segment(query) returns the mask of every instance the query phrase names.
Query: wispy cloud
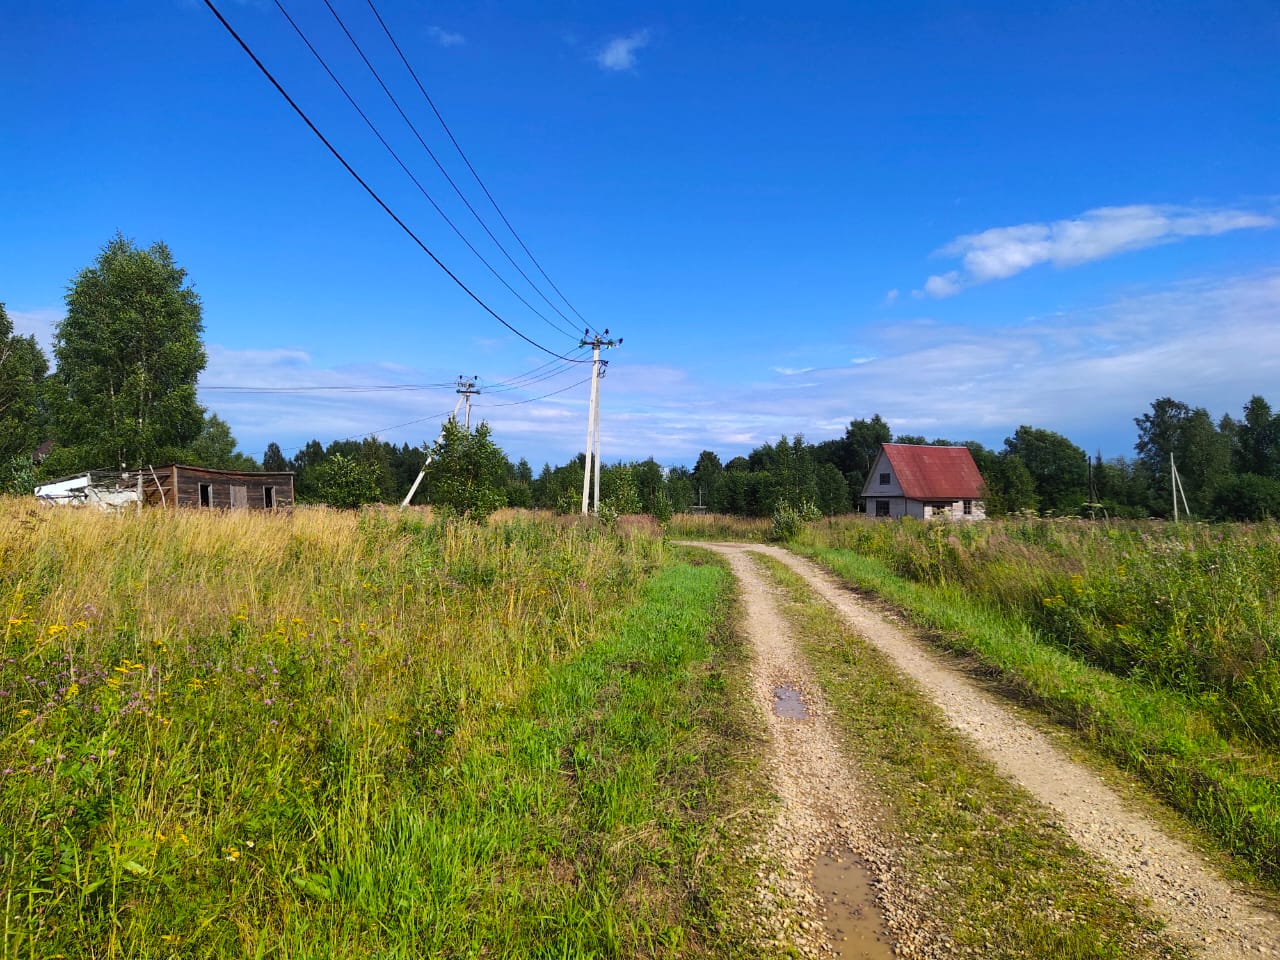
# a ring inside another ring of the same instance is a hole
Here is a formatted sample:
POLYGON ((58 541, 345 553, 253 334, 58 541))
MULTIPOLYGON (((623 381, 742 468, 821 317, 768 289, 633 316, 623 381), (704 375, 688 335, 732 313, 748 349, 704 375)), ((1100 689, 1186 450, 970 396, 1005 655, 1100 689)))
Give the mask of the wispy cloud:
POLYGON ((644 389, 649 373, 611 369, 605 422, 607 459, 653 454, 670 462, 692 463, 704 447, 728 458, 784 434, 804 433, 811 442, 841 435, 850 420, 881 413, 896 432, 981 441, 996 448, 1023 423, 1061 432, 1089 451, 1101 448, 1105 456, 1132 455, 1134 421, 1157 397, 1171 396, 1213 412, 1238 414, 1252 393, 1266 394, 1280 379, 1280 270, 1244 276, 1190 281, 1067 314, 1038 317, 983 330, 908 319, 881 333, 869 332, 860 347, 875 353, 848 353, 849 363, 805 371, 803 378, 761 364, 757 378, 737 376, 727 383, 697 376, 655 392, 644 389))
POLYGON ((1134 205, 1093 209, 1071 219, 994 228, 958 237, 937 251, 938 256, 961 259, 962 268, 927 278, 922 294, 937 298, 953 296, 968 286, 1009 277, 1042 263, 1071 267, 1123 253, 1198 236, 1211 236, 1241 229, 1274 227, 1278 222, 1273 215, 1234 209, 1201 209, 1175 206, 1134 205))
POLYGON ((15 333, 22 336, 34 335, 38 343, 52 362, 52 341, 56 326, 65 317, 66 311, 62 308, 38 308, 29 310, 14 310, 10 309, 6 311, 13 325, 15 333))
POLYGON ((652 33, 647 29, 640 29, 628 34, 612 38, 600 49, 595 58, 597 65, 606 70, 617 72, 634 70, 636 63, 636 52, 649 44, 652 33))
POLYGON ((899 297, 899 290, 896 288, 889 290, 886 294, 884 300, 886 305, 891 306, 895 304, 899 297))
POLYGON ((443 47, 451 47, 463 45, 466 41, 464 35, 435 25, 427 26, 427 34, 439 45, 443 47))
MULTIPOLYGON (((656 456, 661 462, 693 464, 702 448, 729 458, 785 434, 804 433, 812 442, 841 435, 850 420, 880 413, 898 433, 978 440, 996 447, 1022 423, 1059 431, 1091 452, 1100 447, 1107 456, 1132 453, 1133 420, 1162 395, 1205 406, 1215 415, 1238 412, 1251 395, 1280 383, 1280 269, 1236 277, 1201 279, 1132 294, 1088 309, 1031 318, 984 329, 952 326, 924 317, 862 328, 835 354, 835 344, 787 355, 785 367, 774 357, 738 358, 722 373, 616 360, 602 389, 604 458, 608 461, 656 456)), ((415 444, 433 439, 440 421, 457 399, 452 389, 404 393, 239 394, 201 389, 201 400, 229 421, 245 449, 258 455, 270 439, 289 449, 313 437, 324 441, 378 431, 385 440, 415 444)), ((534 403, 517 404, 523 393, 483 393, 474 414, 489 419, 496 440, 512 458, 562 463, 582 449, 586 430, 586 384, 534 403)), ((453 377, 380 364, 359 367, 327 366, 300 350, 229 350, 212 345, 202 384, 339 385, 438 381, 453 377)), ((574 383, 585 374, 575 370, 530 392, 540 395, 574 383)))

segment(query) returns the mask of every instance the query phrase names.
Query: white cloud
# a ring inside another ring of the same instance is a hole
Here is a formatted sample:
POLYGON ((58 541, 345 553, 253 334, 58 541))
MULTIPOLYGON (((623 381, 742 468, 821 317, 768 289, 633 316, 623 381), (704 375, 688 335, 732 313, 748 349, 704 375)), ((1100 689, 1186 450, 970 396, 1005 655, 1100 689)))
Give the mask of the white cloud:
POLYGON ((606 70, 618 72, 634 70, 636 51, 649 44, 651 36, 649 29, 640 29, 626 35, 612 38, 600 49, 595 58, 597 65, 606 70))
POLYGON ((927 295, 937 298, 947 297, 959 292, 963 287, 958 271, 951 271, 943 275, 935 275, 928 278, 924 286, 924 291, 927 295))
POLYGON ((22 336, 33 335, 52 363, 52 340, 57 325, 66 316, 65 308, 39 308, 31 310, 5 310, 13 325, 15 334, 22 336))
POLYGON ((462 45, 466 42, 464 36, 459 33, 447 30, 439 26, 432 25, 427 27, 427 34, 439 45, 443 47, 450 47, 462 45))
MULTIPOLYGON (((660 462, 693 464, 701 449, 712 449, 726 459, 785 434, 803 433, 813 442, 840 435, 849 420, 881 413, 896 432, 981 441, 996 447, 1022 423, 1061 432, 1090 452, 1100 447, 1107 456, 1132 453, 1133 419, 1166 394, 1220 414, 1237 414, 1253 392, 1267 396, 1280 379, 1280 269, 1238 277, 1203 279, 1135 293, 1094 307, 975 329, 919 317, 861 329, 843 345, 835 342, 787 357, 792 367, 782 367, 767 352, 751 357, 735 354, 717 369, 636 363, 619 351, 602 385, 603 451, 606 462, 655 456, 660 462)), ((259 455, 270 439, 290 449, 314 436, 322 441, 376 431, 394 443, 430 441, 457 398, 451 388, 400 393, 240 394, 202 389, 200 400, 226 418, 247 451, 259 455), (421 422, 395 430, 384 428, 417 420, 421 422)), ((481 393, 473 416, 489 419, 496 440, 512 458, 561 464, 582 449, 585 437, 587 388, 582 370, 574 370, 525 392, 481 393), (571 389, 533 403, 500 406, 563 388, 571 389)), ((359 367, 327 366, 300 349, 234 351, 212 345, 202 384, 343 385, 451 380, 456 370, 428 373, 382 364, 359 367)))
POLYGON ((1045 262, 1061 268, 1074 266, 1128 252, 1197 236, 1210 236, 1240 229, 1276 227, 1277 219, 1271 215, 1234 209, 1201 209, 1164 205, 1133 205, 1092 209, 1072 219, 995 228, 959 237, 939 249, 937 255, 961 260, 963 269, 928 278, 923 291, 936 298, 952 296, 967 286, 1009 277, 1045 262))
POLYGON ((896 303, 899 297, 899 290, 895 288, 888 291, 885 296, 885 304, 891 306, 896 303))
POLYGON ((712 449, 726 459, 785 434, 803 433, 812 443, 841 434, 849 420, 880 413, 897 433, 978 440, 996 448, 1023 423, 1061 432, 1090 452, 1100 447, 1106 456, 1132 455, 1134 420, 1158 397, 1171 396, 1212 412, 1238 414, 1252 393, 1268 394, 1280 378, 1280 270, 1240 277, 1192 281, 1134 295, 1090 309, 1027 319, 983 330, 916 319, 858 338, 876 352, 853 355, 850 364, 807 371, 803 378, 775 372, 763 358, 755 375, 675 378, 662 391, 634 391, 645 375, 610 383, 605 416, 605 460, 653 455, 670 463, 692 463, 701 449, 712 449))

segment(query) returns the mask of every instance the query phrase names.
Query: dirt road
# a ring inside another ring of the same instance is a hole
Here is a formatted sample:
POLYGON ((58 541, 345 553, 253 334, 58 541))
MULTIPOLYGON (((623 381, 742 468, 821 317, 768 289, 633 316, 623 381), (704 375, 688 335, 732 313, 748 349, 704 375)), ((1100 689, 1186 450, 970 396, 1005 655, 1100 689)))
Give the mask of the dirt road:
MULTIPOLYGON (((816 916, 822 912, 807 870, 822 851, 852 851, 867 861, 881 885, 878 898, 899 950, 907 956, 945 955, 938 944, 911 935, 911 920, 921 909, 893 872, 893 853, 885 848, 869 812, 875 804, 844 759, 820 706, 800 722, 778 714, 779 697, 789 700, 788 688, 816 696, 816 688, 774 599, 774 592, 747 556, 753 550, 785 562, 844 617, 855 631, 884 654, 938 703, 949 723, 968 737, 1002 772, 1050 810, 1075 842, 1120 878, 1167 923, 1169 933, 1208 957, 1228 959, 1280 956, 1280 919, 1260 902, 1217 877, 1193 851, 1123 799, 1091 770, 1075 761, 993 695, 953 669, 908 632, 867 605, 830 574, 778 547, 736 544, 701 544, 725 555, 740 583, 750 637, 756 653, 754 690, 771 728, 775 786, 784 803, 772 842, 785 865, 786 876, 773 878, 784 893, 791 891, 816 916)), ((805 918, 799 932, 806 953, 822 950, 822 925, 805 918)))

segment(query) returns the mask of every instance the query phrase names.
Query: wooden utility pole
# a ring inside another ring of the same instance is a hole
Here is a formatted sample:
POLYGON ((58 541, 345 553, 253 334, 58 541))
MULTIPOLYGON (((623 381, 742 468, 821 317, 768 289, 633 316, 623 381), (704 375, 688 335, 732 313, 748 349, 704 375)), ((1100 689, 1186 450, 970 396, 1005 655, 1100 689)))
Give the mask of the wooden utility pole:
POLYGON ((593 350, 590 402, 586 442, 581 509, 583 515, 593 512, 598 513, 600 500, 600 439, 599 384, 608 361, 601 362, 600 349, 621 346, 622 338, 616 340, 608 339, 609 331, 606 327, 603 335, 589 336, 589 331, 585 331, 579 346, 590 346, 593 350), (590 510, 591 502, 590 494, 594 476, 594 510, 590 510))

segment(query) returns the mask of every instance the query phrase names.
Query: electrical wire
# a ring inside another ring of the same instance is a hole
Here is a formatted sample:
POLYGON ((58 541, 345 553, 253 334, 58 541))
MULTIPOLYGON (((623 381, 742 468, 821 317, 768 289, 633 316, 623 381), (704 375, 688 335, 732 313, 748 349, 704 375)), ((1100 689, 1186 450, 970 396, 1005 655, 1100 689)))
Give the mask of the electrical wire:
MULTIPOLYGON (((331 441, 330 443, 339 443, 375 437, 380 434, 447 416, 454 411, 452 407, 440 413, 429 415, 424 417, 382 428, 369 431, 357 436, 350 436, 331 441)), ((312 442, 320 442, 316 440, 295 447, 282 449, 281 453, 294 452, 304 449, 312 442)))
POLYGON ((314 134, 352 177, 384 211, 436 264, 449 278, 486 312, 511 332, 540 351, 566 361, 571 359, 527 336, 500 315, 443 263, 405 222, 399 217, 373 188, 364 180, 310 119, 222 14, 212 0, 204 0, 205 4, 263 74, 314 134))
POLYGON ((268 393, 285 394, 329 392, 367 393, 380 392, 404 392, 446 389, 457 385, 453 382, 444 382, 436 384, 349 385, 335 386, 311 386, 277 387, 253 385, 201 385, 197 388, 201 391, 216 391, 246 393, 268 393))
POLYGON ((372 0, 367 0, 369 6, 396 52, 468 169, 503 222, 542 276, 565 304, 594 333, 599 334, 565 296, 547 273, 511 223, 463 150, 410 63, 372 0))
MULTIPOLYGON (((342 93, 352 107, 418 190, 454 233, 501 284, 527 308, 555 331, 561 335, 576 336, 553 322, 520 294, 513 287, 472 243, 432 196, 357 102, 283 5, 282 0, 274 0, 275 5, 329 77, 342 93)), ((357 45, 357 51, 364 55, 357 45)), ((339 24, 345 28, 340 19, 339 24)))
POLYGON ((489 409, 527 404, 541 400, 564 393, 590 381, 591 377, 589 376, 560 389, 543 394, 537 397, 494 404, 473 404, 477 409, 489 409))
MULTIPOLYGON (((334 7, 330 0, 323 0, 326 6, 357 53, 394 107, 455 193, 484 231, 521 276, 552 310, 560 316, 568 327, 560 328, 553 327, 570 336, 577 337, 572 322, 554 302, 550 300, 519 265, 470 202, 420 133, 415 125, 402 108, 400 104, 334 7)), ((280 0, 274 0, 279 7, 280 0)))

